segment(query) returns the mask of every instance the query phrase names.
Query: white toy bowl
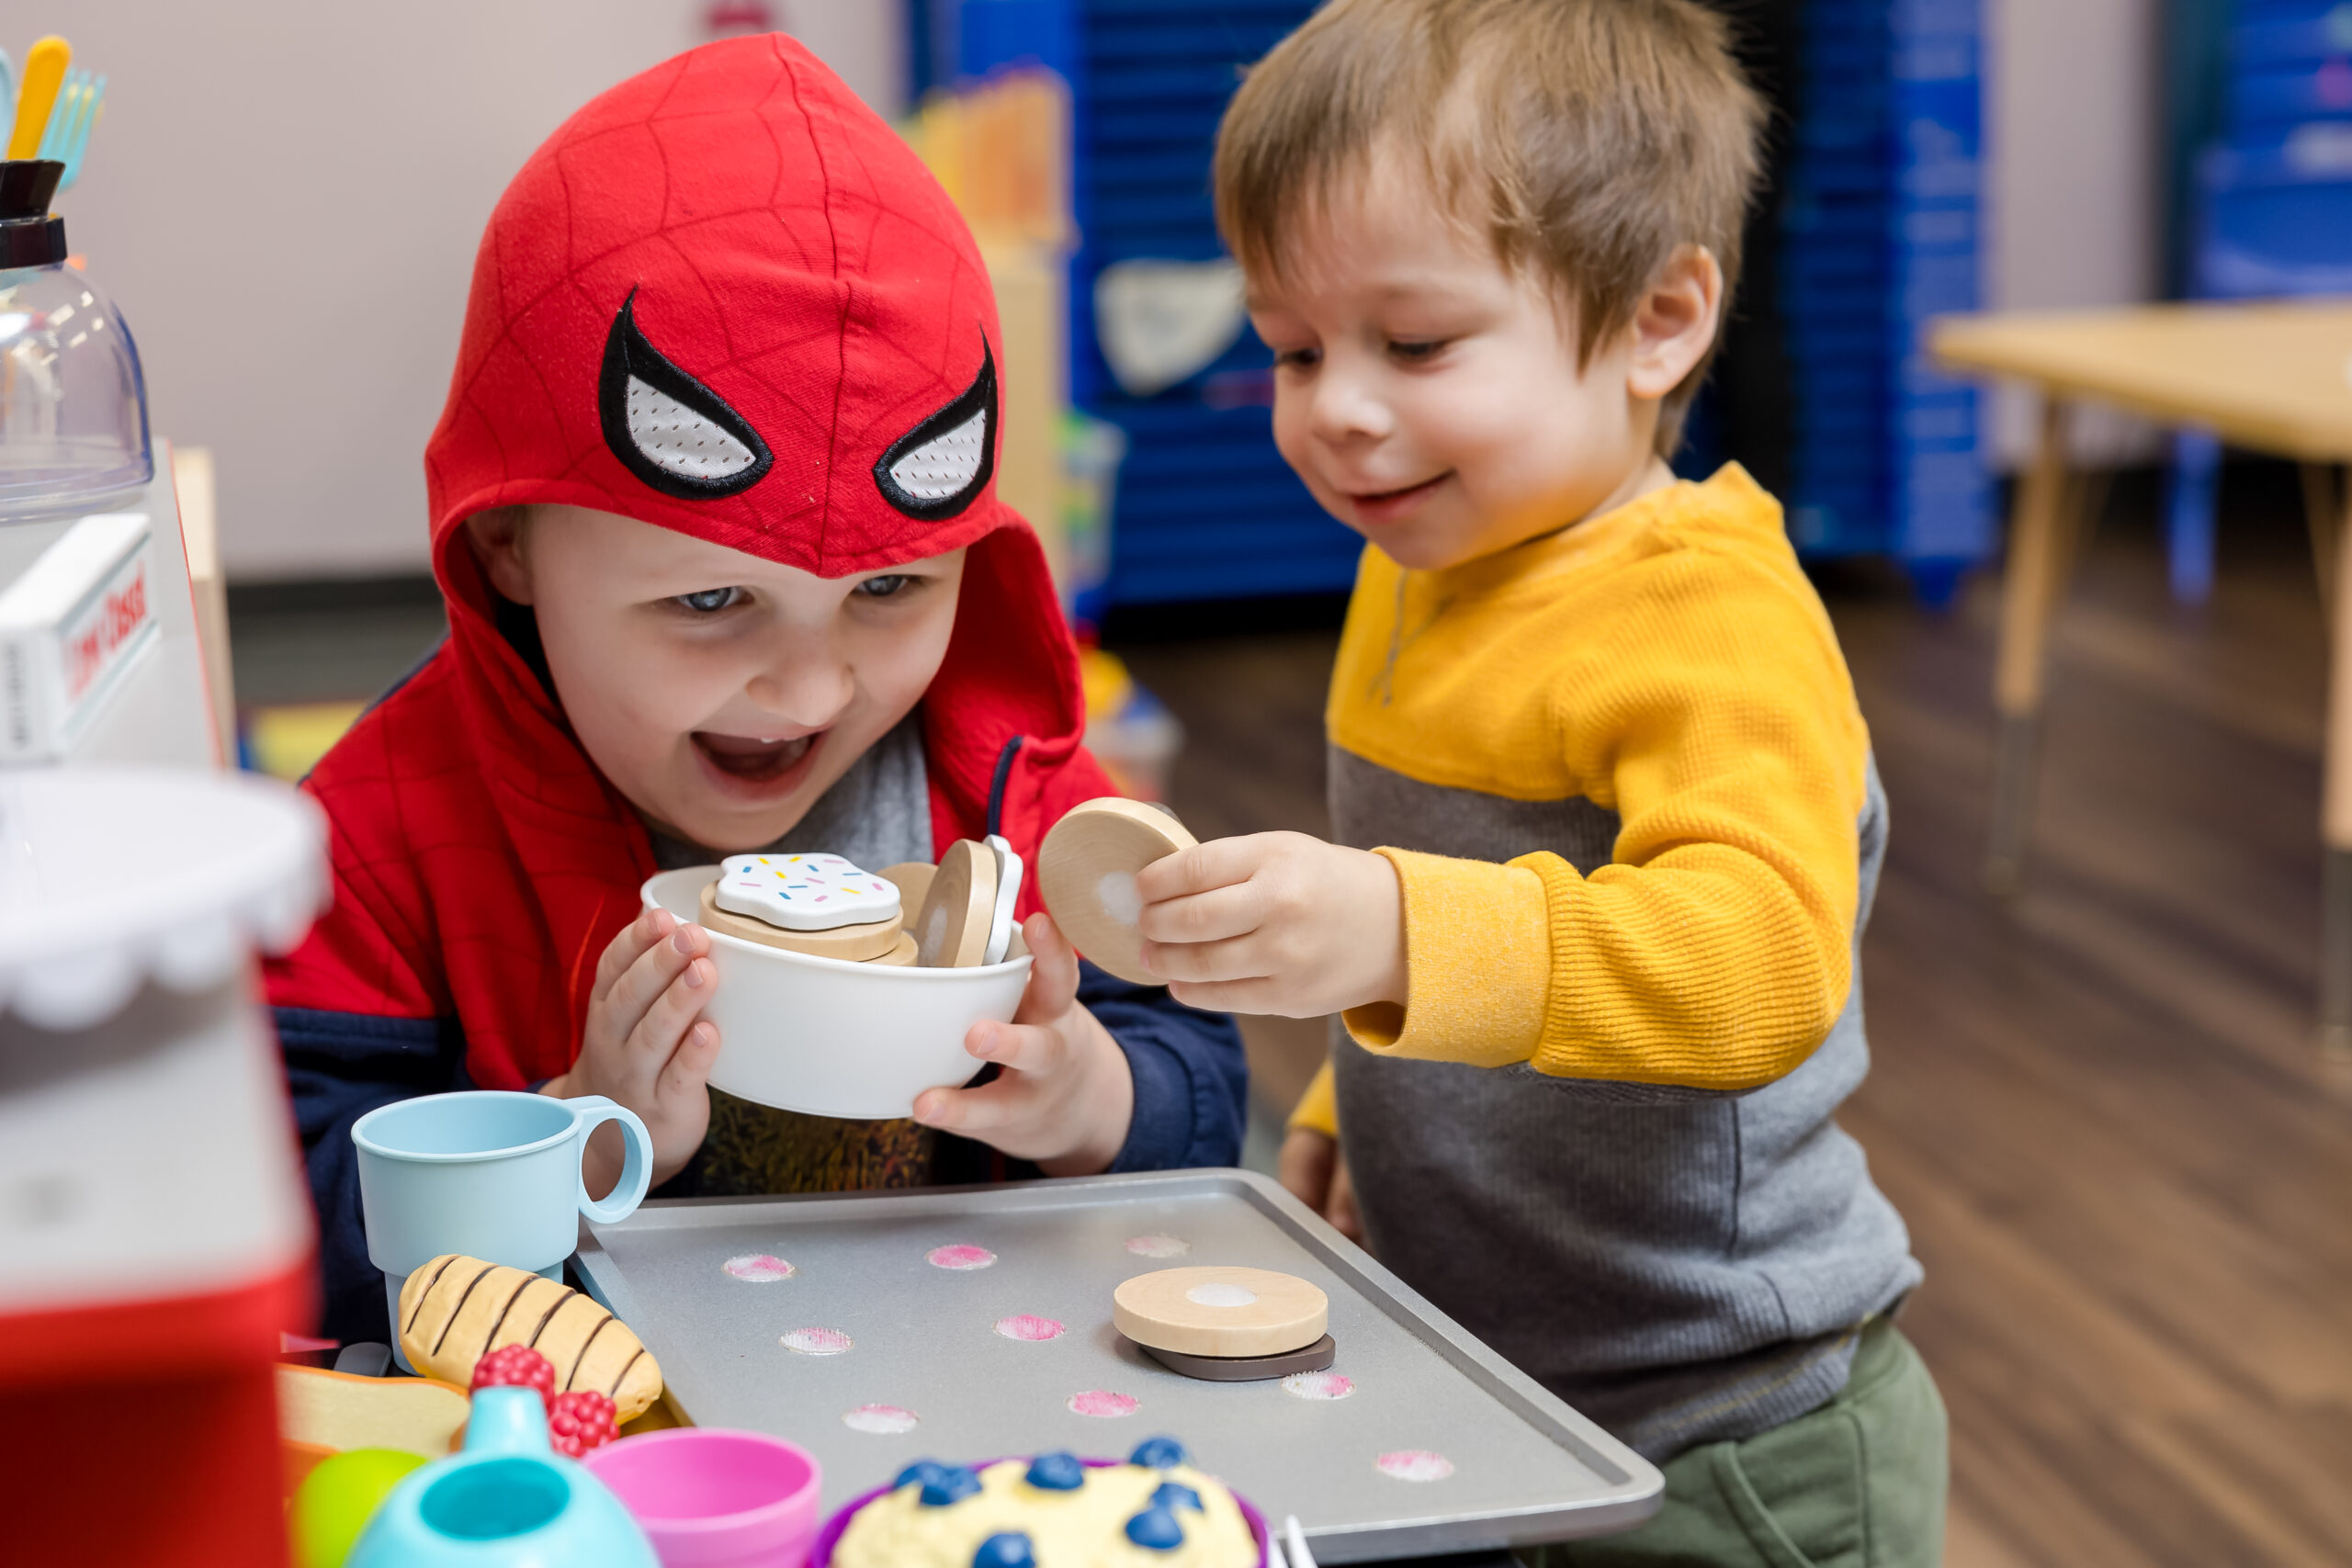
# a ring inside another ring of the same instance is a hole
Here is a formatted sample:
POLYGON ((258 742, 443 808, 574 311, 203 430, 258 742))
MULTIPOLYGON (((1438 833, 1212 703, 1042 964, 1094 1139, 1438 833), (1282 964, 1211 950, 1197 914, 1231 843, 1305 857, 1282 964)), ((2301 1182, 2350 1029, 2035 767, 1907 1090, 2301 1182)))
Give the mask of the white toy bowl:
MULTIPOLYGON (((1017 933, 1004 963, 961 968, 929 968, 864 964, 796 953, 738 939, 706 928, 718 980, 704 1013, 719 1030, 720 1050, 708 1078, 712 1086, 751 1102, 845 1120, 909 1117, 915 1097, 928 1088, 962 1085, 981 1066, 963 1047, 974 1021, 1012 1020, 1026 985, 1031 961, 1017 933)), ((700 890, 720 874, 717 865, 659 873, 640 889, 646 908, 663 908, 682 921, 698 923, 700 890)))

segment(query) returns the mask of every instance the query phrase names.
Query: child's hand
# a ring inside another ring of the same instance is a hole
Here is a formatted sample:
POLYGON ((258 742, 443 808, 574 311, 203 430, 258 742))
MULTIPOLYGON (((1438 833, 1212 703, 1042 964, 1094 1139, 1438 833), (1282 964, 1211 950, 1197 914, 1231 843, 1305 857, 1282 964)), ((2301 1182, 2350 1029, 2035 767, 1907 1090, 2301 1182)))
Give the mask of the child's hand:
POLYGON ((1324 1217, 1336 1230, 1361 1245, 1363 1241, 1362 1228, 1345 1161, 1335 1140, 1314 1128, 1301 1127, 1290 1131, 1278 1155, 1278 1177, 1283 1187, 1324 1217))
MULTIPOLYGON (((650 1134, 653 1155, 651 1182, 657 1186, 675 1175, 700 1146, 710 1113, 706 1078, 720 1044, 716 1025, 699 1016, 718 979, 706 931, 659 909, 647 912, 612 939, 600 959, 579 1055, 570 1071, 549 1081, 540 1091, 559 1098, 604 1095, 637 1113, 650 1134)), ((592 1196, 602 1196, 619 1181, 624 1148, 617 1126, 605 1125, 592 1134, 583 1164, 583 1179, 592 1196)))
POLYGON ((1400 888, 1391 864, 1379 856, 1292 832, 1271 832, 1209 841, 1162 858, 1136 875, 1143 963, 1185 1004, 1218 1010, 1312 1017, 1377 1002, 1405 1003, 1407 986, 1400 888))
POLYGON ((1125 1141, 1133 1109, 1133 1082, 1125 1054, 1100 1021, 1077 1001, 1077 954, 1046 914, 1034 914, 1022 929, 1035 963, 1019 1009, 1011 1025, 981 1021, 967 1032, 965 1049, 975 1058, 1001 1066, 1000 1077, 978 1088, 927 1089, 914 1104, 916 1121, 980 1141, 1013 1156, 1034 1160, 1050 1176, 1096 1174, 1108 1168, 1125 1141))

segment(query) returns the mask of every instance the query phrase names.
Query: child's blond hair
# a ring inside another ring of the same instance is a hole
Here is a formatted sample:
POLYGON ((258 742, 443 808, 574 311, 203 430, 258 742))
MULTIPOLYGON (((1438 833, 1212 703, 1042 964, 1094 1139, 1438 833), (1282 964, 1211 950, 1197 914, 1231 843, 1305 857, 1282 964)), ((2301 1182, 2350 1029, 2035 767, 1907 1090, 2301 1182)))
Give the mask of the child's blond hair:
MULTIPOLYGON (((1214 184, 1219 228, 1247 271, 1279 277, 1293 259, 1300 213, 1313 214, 1344 179, 1362 176, 1375 152, 1418 154, 1447 210, 1486 232, 1507 265, 1535 267, 1572 308, 1580 366, 1600 340, 1629 324, 1645 288, 1681 247, 1704 246, 1722 266, 1727 303, 1739 269, 1742 227, 1758 176, 1765 109, 1735 62, 1726 21, 1692 0, 1333 0, 1251 70, 1227 110, 1217 141, 1214 184)), ((1662 403, 1657 446, 1670 456, 1707 366, 1704 360, 1662 403)))

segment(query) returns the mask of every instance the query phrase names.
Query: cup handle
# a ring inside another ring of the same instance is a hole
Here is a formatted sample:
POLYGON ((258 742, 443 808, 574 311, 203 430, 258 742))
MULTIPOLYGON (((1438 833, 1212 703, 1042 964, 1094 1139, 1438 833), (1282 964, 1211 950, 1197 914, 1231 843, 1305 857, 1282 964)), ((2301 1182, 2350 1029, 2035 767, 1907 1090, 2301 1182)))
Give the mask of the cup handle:
POLYGON ((610 1121, 621 1124, 626 1147, 623 1170, 612 1193, 601 1201, 590 1199, 582 1176, 576 1176, 579 1210, 593 1222, 611 1224, 628 1217, 639 1205, 650 1187, 651 1151, 650 1134, 640 1119, 632 1111, 604 1096, 584 1096, 567 1100, 578 1118, 579 1145, 583 1153, 587 1137, 601 1124, 610 1121))

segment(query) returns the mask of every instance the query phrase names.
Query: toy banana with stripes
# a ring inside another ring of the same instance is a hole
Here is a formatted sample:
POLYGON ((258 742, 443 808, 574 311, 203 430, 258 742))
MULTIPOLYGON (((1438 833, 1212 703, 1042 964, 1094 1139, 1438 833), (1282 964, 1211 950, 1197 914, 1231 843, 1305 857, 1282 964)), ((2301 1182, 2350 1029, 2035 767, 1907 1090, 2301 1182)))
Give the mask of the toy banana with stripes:
POLYGON ((411 1274, 401 1293, 399 1339, 410 1363, 420 1372, 469 1387, 474 1364, 490 1350, 514 1343, 529 1346, 547 1358, 554 1371, 556 1393, 592 1389, 611 1398, 622 1423, 651 1407, 662 1388, 659 1365, 632 1331, 602 1305, 569 1287, 526 1270, 451 1253, 432 1259, 411 1274))

